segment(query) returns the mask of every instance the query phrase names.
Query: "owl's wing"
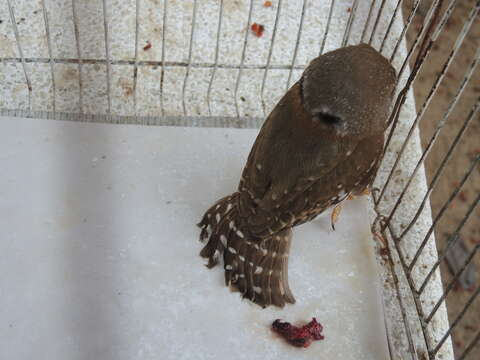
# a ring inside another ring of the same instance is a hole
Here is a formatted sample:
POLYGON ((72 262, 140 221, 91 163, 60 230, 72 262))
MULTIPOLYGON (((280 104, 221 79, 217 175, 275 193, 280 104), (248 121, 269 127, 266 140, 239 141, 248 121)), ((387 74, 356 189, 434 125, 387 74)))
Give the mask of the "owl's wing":
MULTIPOLYGON (((250 213, 243 215, 248 227, 252 234, 261 237, 271 235, 282 229, 292 225, 296 217, 306 210, 311 208, 311 204, 301 203, 302 198, 313 183, 329 178, 335 178, 337 174, 336 168, 344 159, 344 155, 347 151, 346 146, 354 148, 355 144, 350 141, 346 145, 344 141, 328 138, 331 134, 316 133, 313 137, 311 115, 305 111, 301 99, 301 87, 299 82, 292 87, 278 104, 267 119, 258 136, 248 158, 239 187, 239 191, 248 193, 254 206, 244 206, 250 213), (302 151, 297 151, 300 146, 302 151)), ((332 191, 325 191, 323 195, 328 196, 332 191)))
POLYGON ((318 137, 312 135, 313 127, 310 114, 306 112, 301 101, 301 85, 300 81, 293 85, 276 106, 266 120, 260 131, 249 155, 243 174, 239 190, 244 187, 259 199, 263 198, 267 191, 271 190, 272 185, 278 191, 288 191, 294 187, 300 178, 306 178, 310 176, 313 168, 315 172, 315 177, 319 177, 331 170, 341 160, 338 155, 343 151, 343 143, 329 139, 327 135, 318 137), (297 151, 301 146, 302 152, 297 151))

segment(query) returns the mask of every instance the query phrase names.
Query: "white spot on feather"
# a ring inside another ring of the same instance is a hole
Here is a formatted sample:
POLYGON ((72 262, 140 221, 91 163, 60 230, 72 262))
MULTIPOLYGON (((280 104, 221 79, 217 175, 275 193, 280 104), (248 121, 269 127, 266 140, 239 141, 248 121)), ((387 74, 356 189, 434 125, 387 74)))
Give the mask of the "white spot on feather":
POLYGON ((245 261, 245 257, 240 255, 239 256, 240 261, 244 262, 245 261))
POLYGON ((230 211, 232 207, 232 204, 229 203, 227 207, 225 213, 226 211, 226 213, 230 211))
POLYGON ((220 214, 217 213, 216 216, 216 222, 219 223, 221 218, 220 214))
POLYGON ((233 254, 236 254, 237 253, 235 249, 232 247, 228 247, 228 251, 233 254))
POLYGON ((262 165, 259 163, 257 163, 256 166, 257 169, 260 170, 262 169, 262 165))
POLYGON ((237 236, 241 237, 239 238, 244 238, 244 234, 239 230, 236 231, 237 236))
POLYGON ((227 247, 227 239, 225 235, 221 235, 220 238, 220 240, 223 246, 226 247, 227 247))
POLYGON ((263 267, 259 266, 257 266, 254 272, 254 274, 255 274, 257 275, 262 273, 263 271, 263 267))
POLYGON ((255 293, 260 294, 262 293, 262 289, 260 287, 254 286, 253 289, 255 293))
POLYGON ((231 270, 234 268, 230 265, 226 265, 225 268, 227 270, 231 270))

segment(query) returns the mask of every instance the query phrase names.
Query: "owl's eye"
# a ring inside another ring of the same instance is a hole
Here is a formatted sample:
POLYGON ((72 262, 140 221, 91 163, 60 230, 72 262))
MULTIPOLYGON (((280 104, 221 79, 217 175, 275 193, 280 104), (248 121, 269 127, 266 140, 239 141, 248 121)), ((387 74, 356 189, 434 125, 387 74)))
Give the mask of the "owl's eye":
POLYGON ((324 112, 320 112, 315 114, 314 115, 315 120, 323 122, 329 125, 333 125, 338 124, 342 122, 342 119, 339 117, 329 113, 324 112))

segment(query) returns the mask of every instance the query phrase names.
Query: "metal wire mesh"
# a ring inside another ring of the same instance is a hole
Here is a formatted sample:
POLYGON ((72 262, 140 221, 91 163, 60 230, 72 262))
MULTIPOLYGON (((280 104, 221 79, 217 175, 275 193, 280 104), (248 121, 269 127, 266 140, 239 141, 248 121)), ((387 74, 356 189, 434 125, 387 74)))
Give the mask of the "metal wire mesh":
MULTIPOLYGON (((465 45, 472 27, 478 19, 480 1, 471 2, 468 16, 427 95, 415 113, 410 88, 428 67, 430 50, 437 43, 459 5, 459 1, 414 1, 403 22, 401 11, 404 0, 340 1, 331 0, 322 4, 309 0, 293 2, 277 0, 270 9, 262 9, 264 3, 251 0, 242 4, 230 0, 156 1, 130 0, 124 9, 112 1, 104 0, 88 6, 78 1, 62 1, 59 9, 49 0, 32 1, 0 0, 0 38, 5 46, 0 47, 0 115, 25 116, 68 120, 194 126, 258 127, 280 96, 297 78, 312 57, 334 48, 360 42, 370 43, 382 52, 397 68, 400 80, 398 86, 398 105, 391 114, 392 125, 381 169, 372 193, 373 221, 372 231, 377 239, 385 299, 386 325, 392 358, 433 359, 451 359, 450 336, 477 302, 480 289, 477 281, 466 301, 451 318, 448 326, 445 314, 445 301, 468 266, 478 255, 479 243, 468 249, 466 257, 441 290, 439 268, 460 238, 464 225, 478 217, 479 192, 474 195, 438 257, 433 233, 468 182, 478 181, 480 155, 473 156, 463 175, 431 215, 429 200, 454 153, 461 145, 462 138, 471 125, 479 120, 480 98, 464 99, 465 89, 474 85, 480 54, 478 41, 465 45), (476 47, 454 92, 421 151, 418 127, 430 110, 456 56, 465 46, 476 47), (447 151, 426 183, 424 165, 448 123, 453 121, 459 125, 447 151), (65 49, 58 45, 59 32, 56 11, 63 11, 68 23, 72 41, 65 49), (118 40, 116 27, 122 19, 121 10, 134 9, 134 20, 123 40, 118 40), (250 28, 260 13, 268 19, 262 44, 256 46, 250 28), (27 11, 40 16, 34 24, 40 38, 28 39, 23 24, 27 11), (86 36, 87 16, 96 13, 98 35, 91 39, 86 36), (471 101, 470 113, 457 113, 456 106, 463 101, 471 101), (178 11, 183 11, 185 28, 176 28, 178 11), (149 31, 156 34, 157 43, 145 39, 149 31), (155 26, 150 29, 146 24, 146 15, 155 26), (409 46, 404 45, 407 34, 412 35, 409 46), (119 54, 118 48, 124 46, 127 55, 119 54), (235 17, 235 6, 244 17, 235 17), (88 40, 101 45, 96 47, 88 46, 88 40), (147 86, 144 81, 149 76, 154 78, 147 86), (35 41, 43 42, 44 46, 34 46, 35 41), (181 49, 181 56, 171 55, 181 49), (175 37, 178 32, 186 39, 175 37)), ((473 358, 478 350, 480 331, 478 325, 466 343, 456 347, 456 359, 473 358)))

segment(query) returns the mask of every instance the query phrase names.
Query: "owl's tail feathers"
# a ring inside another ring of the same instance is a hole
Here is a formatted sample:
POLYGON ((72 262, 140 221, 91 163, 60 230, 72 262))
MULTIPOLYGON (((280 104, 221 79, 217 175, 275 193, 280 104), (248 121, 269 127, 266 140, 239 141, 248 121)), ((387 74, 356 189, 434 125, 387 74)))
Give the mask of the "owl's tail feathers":
POLYGON ((292 234, 291 228, 285 229, 265 239, 251 238, 237 226, 240 225, 237 205, 238 201, 238 192, 218 201, 207 211, 199 225, 202 229, 200 237, 201 241, 209 240, 200 253, 201 256, 208 259, 207 267, 214 267, 223 253, 226 286, 231 286, 241 292, 243 297, 248 299, 263 307, 271 305, 282 307, 287 303, 296 303, 288 284, 288 258, 292 234))
POLYGON ((209 208, 198 225, 201 228, 200 241, 204 242, 208 240, 207 244, 203 248, 200 253, 201 256, 208 259, 207 267, 210 268, 214 267, 218 262, 220 255, 223 254, 227 246, 227 239, 230 235, 234 224, 234 219, 238 216, 236 203, 237 204, 238 193, 235 193, 230 196, 225 197, 216 202, 213 206, 209 208))
POLYGON ((249 299, 264 307, 271 305, 282 307, 287 303, 295 304, 295 299, 290 289, 288 279, 288 259, 292 236, 292 232, 291 228, 287 228, 264 240, 257 244, 253 245, 255 251, 248 257, 253 258, 254 266, 250 266, 253 273, 252 281, 254 288, 254 292, 253 297, 249 297, 249 299))

